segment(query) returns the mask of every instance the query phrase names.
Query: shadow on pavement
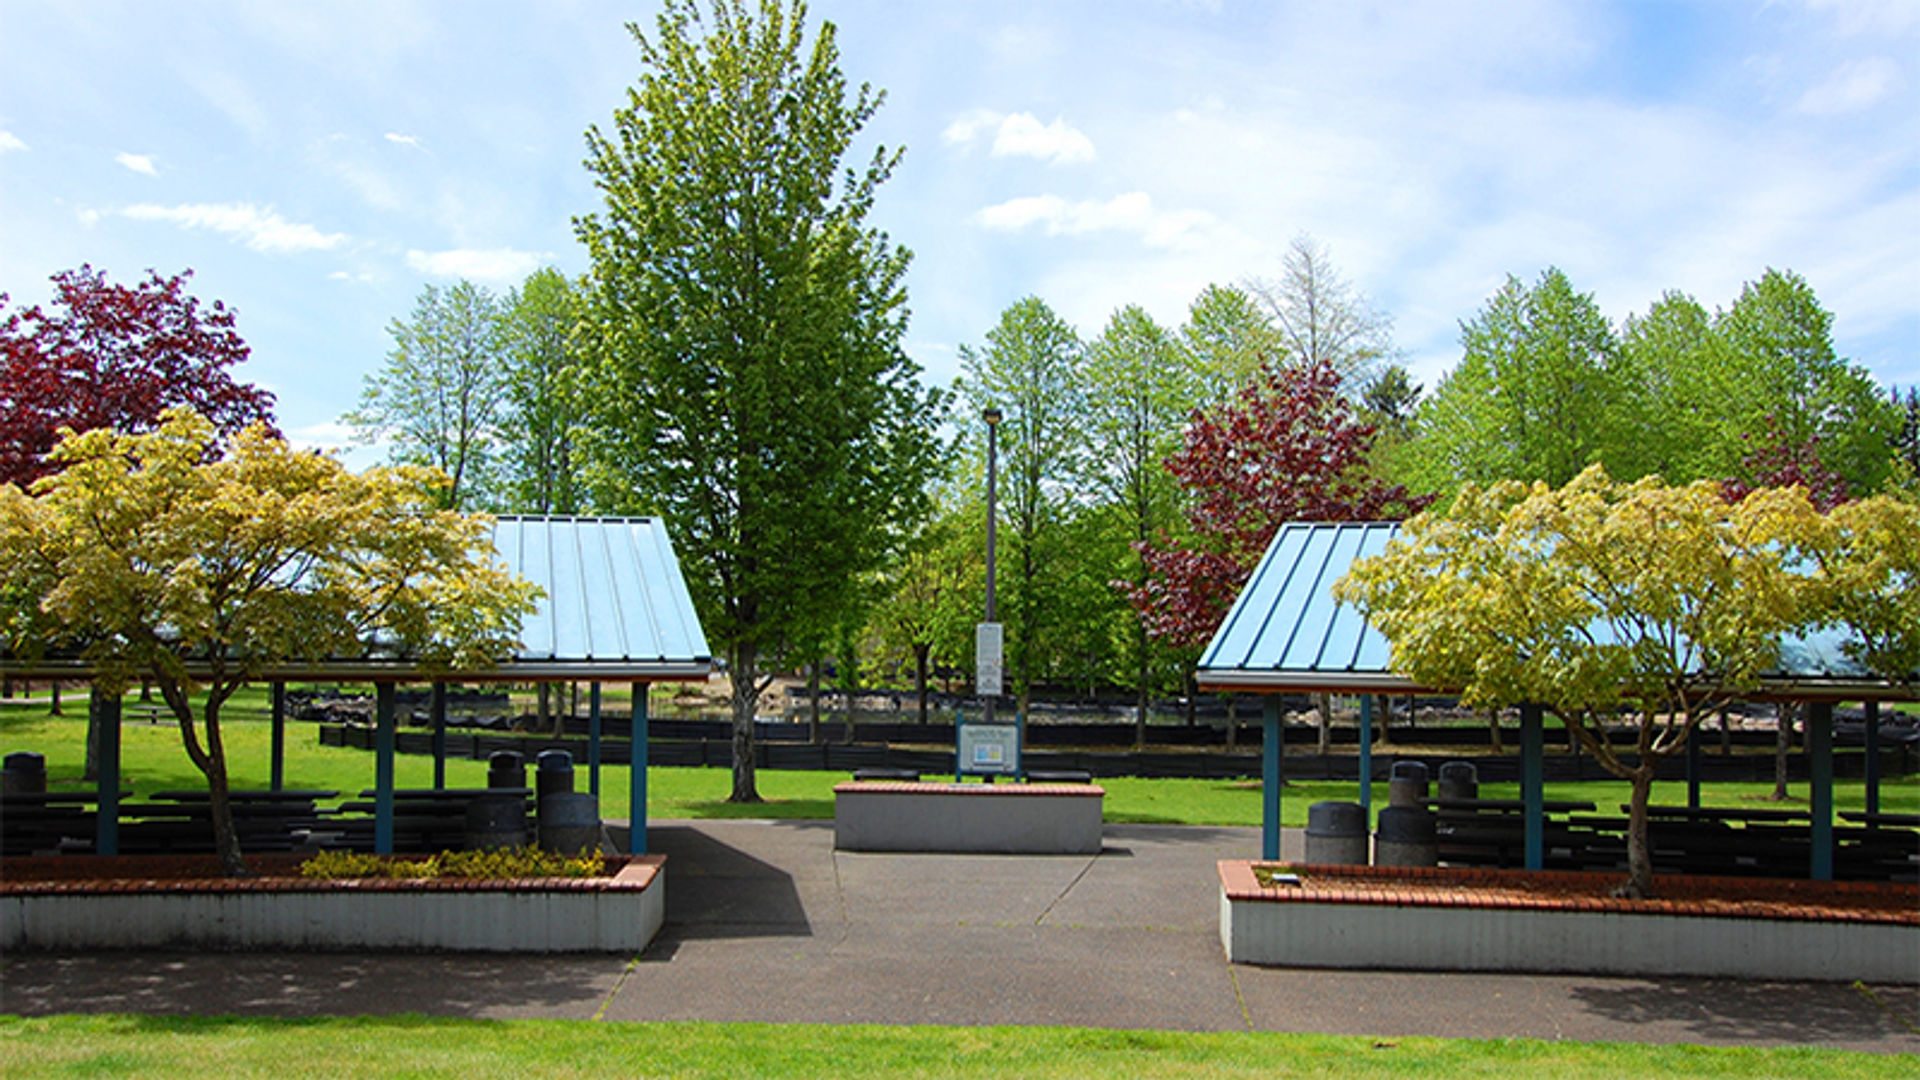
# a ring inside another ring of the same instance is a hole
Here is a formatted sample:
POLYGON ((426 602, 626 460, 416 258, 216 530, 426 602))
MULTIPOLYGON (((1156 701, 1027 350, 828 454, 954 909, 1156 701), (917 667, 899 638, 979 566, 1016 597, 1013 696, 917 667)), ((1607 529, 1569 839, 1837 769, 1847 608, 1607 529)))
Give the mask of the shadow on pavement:
POLYGON ((615 956, 492 956, 433 954, 245 954, 103 952, 53 955, 27 953, 9 957, 0 980, 0 1011, 24 1015, 109 1012, 161 1015, 295 1016, 425 1014, 456 1017, 589 1016, 614 985, 627 959, 615 956))
POLYGON ((649 849, 667 856, 667 916, 660 938, 648 952, 649 959, 678 941, 695 939, 812 936, 812 929, 791 874, 688 826, 655 826, 648 831, 649 849))
POLYGON ((1572 988, 1572 996, 1596 1014, 1621 1023, 1678 1023, 1702 1039, 1729 1042, 1787 1042, 1816 1045, 1879 1040, 1913 1033, 1896 1013, 1903 1008, 1911 1015, 1920 995, 1900 989, 1876 988, 1873 997, 1845 984, 1779 984, 1711 979, 1655 978, 1572 988))

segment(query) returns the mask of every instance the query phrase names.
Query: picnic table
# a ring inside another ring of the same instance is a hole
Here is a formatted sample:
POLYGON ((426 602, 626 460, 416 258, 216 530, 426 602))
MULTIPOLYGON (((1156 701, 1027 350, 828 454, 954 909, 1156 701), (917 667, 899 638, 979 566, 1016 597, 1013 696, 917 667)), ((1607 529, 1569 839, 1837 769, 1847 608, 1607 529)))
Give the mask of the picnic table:
MULTIPOLYGON (((1777 808, 1684 807, 1680 806, 1650 805, 1647 809, 1649 817, 1697 821, 1763 822, 1806 822, 1810 817, 1809 811, 1777 808)), ((1619 804, 1621 813, 1630 813, 1630 804, 1619 804)))

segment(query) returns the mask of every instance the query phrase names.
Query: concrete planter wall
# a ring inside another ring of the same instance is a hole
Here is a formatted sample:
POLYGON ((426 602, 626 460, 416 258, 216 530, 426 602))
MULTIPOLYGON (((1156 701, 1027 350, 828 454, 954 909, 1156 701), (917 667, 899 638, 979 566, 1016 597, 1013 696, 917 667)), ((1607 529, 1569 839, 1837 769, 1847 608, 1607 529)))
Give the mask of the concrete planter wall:
MULTIPOLYGON (((1607 904, 1601 902, 1475 903, 1472 889, 1406 890, 1396 895, 1346 899, 1260 886, 1248 862, 1221 862, 1221 939, 1230 961, 1268 965, 1356 969, 1524 971, 1655 976, 1672 975, 1907 983, 1920 982, 1920 891, 1904 886, 1912 898, 1906 911, 1866 912, 1778 905, 1769 913, 1710 913, 1684 901, 1607 904)), ((1897 898, 1903 886, 1883 886, 1897 898)))
POLYGON ((653 940, 664 920, 664 857, 633 857, 612 878, 505 881, 312 880, 287 878, 10 882, 0 886, 0 949, 57 949, 187 947, 209 949, 403 949, 516 952, 640 952, 653 940))
POLYGON ((835 786, 835 847, 841 850, 879 852, 1007 853, 1022 854, 1096 854, 1100 853, 1104 789, 1088 784, 963 784, 892 782, 846 782, 835 786))

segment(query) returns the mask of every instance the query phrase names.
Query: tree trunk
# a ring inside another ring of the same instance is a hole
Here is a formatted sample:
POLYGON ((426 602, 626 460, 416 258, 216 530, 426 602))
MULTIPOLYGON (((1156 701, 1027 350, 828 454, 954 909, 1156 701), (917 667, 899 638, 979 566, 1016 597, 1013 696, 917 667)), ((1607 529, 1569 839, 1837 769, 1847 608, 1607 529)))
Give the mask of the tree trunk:
POLYGON ((1784 702, 1776 705, 1776 721, 1777 733, 1774 757, 1774 767, 1775 786, 1770 798, 1775 801, 1784 801, 1788 799, 1788 760, 1793 735, 1792 726, 1798 710, 1796 703, 1784 702))
POLYGON ((1150 704, 1150 694, 1144 669, 1137 688, 1136 704, 1135 747, 1136 751, 1145 749, 1147 736, 1147 723, 1150 704))
POLYGON ((550 722, 551 712, 550 702, 551 686, 548 682, 537 683, 536 731, 546 731, 550 722))
POLYGON ((49 715, 56 716, 64 715, 62 709, 59 680, 50 683, 50 704, 49 715))
POLYGON ((229 877, 250 877, 238 840, 229 792, 229 780, 219 717, 219 704, 214 691, 210 688, 204 713, 206 737, 206 765, 204 771, 207 778, 214 847, 224 874, 229 877))
POLYGON ((1331 744, 1332 703, 1330 694, 1322 693, 1314 695, 1315 706, 1318 714, 1317 753, 1323 760, 1330 754, 1331 744))
POLYGON ((147 704, 152 702, 152 684, 149 678, 143 677, 141 680, 141 687, 139 701, 143 704, 147 704))
POLYGON ((1497 755, 1504 753, 1499 710, 1495 708, 1490 708, 1487 713, 1487 718, 1492 752, 1497 755))
POLYGON ((930 647, 930 643, 915 643, 914 647, 915 665, 915 687, 918 705, 918 722, 923 725, 928 724, 929 698, 928 674, 930 647))
POLYGON ((1237 711, 1237 696, 1231 692, 1226 695, 1226 713, 1227 717, 1226 738, 1226 746, 1229 751, 1236 749, 1238 724, 1237 711))
POLYGON ((1628 881, 1614 893, 1623 898, 1642 899, 1653 896, 1653 875, 1648 828, 1648 807, 1655 770, 1651 761, 1643 760, 1630 777, 1631 788, 1627 843, 1628 881))
POLYGON ((731 684, 732 734, 732 788, 728 801, 734 803, 759 803, 763 801, 757 791, 754 754, 754 721, 757 698, 757 651, 750 645, 740 644, 731 649, 729 668, 731 684))
POLYGON ((1719 711, 1718 716, 1720 728, 1720 748, 1722 756, 1731 756, 1732 749, 1729 718, 1726 708, 1719 711))

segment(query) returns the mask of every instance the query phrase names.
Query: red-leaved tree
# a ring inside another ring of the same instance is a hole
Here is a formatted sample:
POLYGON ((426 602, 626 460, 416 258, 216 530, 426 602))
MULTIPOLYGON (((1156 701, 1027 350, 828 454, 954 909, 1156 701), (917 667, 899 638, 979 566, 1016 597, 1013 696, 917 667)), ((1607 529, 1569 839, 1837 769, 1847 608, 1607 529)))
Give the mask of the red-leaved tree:
POLYGON ((1363 468, 1376 428, 1358 420, 1350 403, 1339 394, 1340 377, 1329 364, 1265 367, 1227 403, 1214 412, 1195 412, 1182 448, 1165 463, 1187 493, 1191 542, 1165 538, 1137 546, 1148 566, 1148 580, 1129 595, 1153 636, 1180 648, 1200 648, 1210 639, 1280 526, 1291 521, 1399 520, 1424 508, 1432 500, 1369 476, 1363 468))
POLYGON ((54 469, 45 460, 63 427, 82 432, 103 427, 134 434, 155 429, 165 408, 186 405, 212 421, 222 438, 236 434, 255 420, 271 424, 272 393, 234 380, 230 369, 247 358, 249 349, 234 328, 234 313, 217 300, 205 309, 184 288, 191 271, 165 278, 150 270, 148 280, 133 286, 111 284, 104 273, 86 266, 54 275, 55 293, 47 311, 37 306, 5 313, 6 294, 0 296, 0 481, 27 486, 54 469))
POLYGON ((1758 441, 1749 434, 1743 437, 1750 447, 1741 462, 1741 476, 1722 481, 1722 494, 1728 503, 1738 503, 1755 489, 1799 486, 1807 491, 1810 501, 1823 514, 1852 499, 1847 481, 1819 460, 1819 438, 1813 434, 1797 441, 1786 436, 1777 421, 1769 419, 1767 435, 1758 441))

